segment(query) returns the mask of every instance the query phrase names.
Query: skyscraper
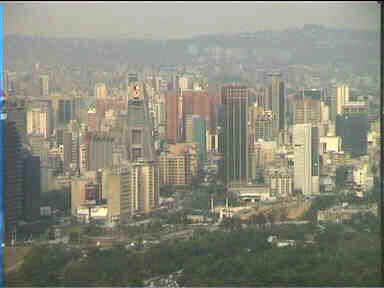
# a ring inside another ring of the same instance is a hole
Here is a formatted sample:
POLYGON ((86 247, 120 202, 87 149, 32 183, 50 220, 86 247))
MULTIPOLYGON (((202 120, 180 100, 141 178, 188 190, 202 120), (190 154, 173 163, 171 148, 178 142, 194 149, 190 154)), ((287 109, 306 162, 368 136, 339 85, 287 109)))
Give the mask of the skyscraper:
POLYGON ((185 127, 184 132, 185 130, 185 140, 188 142, 193 142, 197 143, 198 147, 198 156, 199 160, 204 161, 206 158, 206 123, 205 119, 204 119, 198 115, 186 115, 186 119, 184 121, 185 127))
POLYGON ((41 75, 40 78, 40 95, 44 97, 49 97, 49 75, 41 75))
POLYGON ((317 129, 317 127, 312 127, 312 124, 308 123, 309 124, 295 124, 293 130, 294 152, 294 186, 295 190, 300 190, 302 194, 307 195, 319 192, 319 166, 318 143, 319 139, 317 129))
POLYGON ((16 232, 17 224, 22 215, 22 203, 23 195, 22 191, 23 179, 23 161, 21 155, 21 141, 20 136, 16 127, 16 122, 3 119, 0 120, 4 134, 2 134, 3 139, 3 152, 4 158, 2 164, 3 173, 4 177, 2 182, 4 191, 3 199, 4 203, 4 238, 5 242, 9 242, 12 238, 12 233, 16 232))
POLYGON ((367 136, 369 127, 368 122, 367 113, 355 113, 357 114, 345 115, 338 115, 336 121, 336 135, 342 138, 342 148, 345 153, 349 153, 352 157, 356 157, 368 154, 367 153, 367 136))
POLYGON ((267 103, 271 103, 269 109, 271 109, 274 115, 273 127, 273 131, 274 137, 278 137, 279 133, 284 130, 285 126, 285 92, 284 83, 281 78, 281 73, 271 73, 267 75, 271 77, 271 81, 268 88, 268 99, 267 103))
POLYGON ((222 176, 225 184, 236 183, 246 184, 248 181, 248 93, 248 88, 238 84, 229 84, 222 87, 222 102, 224 106, 224 143, 224 164, 222 176))
POLYGON ((336 96, 336 103, 337 111, 336 109, 337 114, 342 114, 343 110, 343 106, 349 102, 349 87, 346 85, 339 85, 338 87, 337 85, 336 96))
POLYGON ((41 190, 40 159, 41 158, 27 154, 23 161, 24 161, 23 166, 23 217, 25 221, 34 221, 38 219, 40 215, 40 194, 41 190))
POLYGON ((95 86, 95 97, 97 100, 100 99, 105 99, 107 96, 107 89, 105 84, 103 83, 97 83, 95 86))
POLYGON ((321 90, 315 89, 304 89, 295 97, 294 101, 293 118, 293 123, 296 124, 313 123, 311 124, 315 125, 319 124, 321 120, 321 103, 320 99, 321 94, 321 90))
POLYGON ((179 116, 181 112, 180 109, 180 99, 178 94, 177 91, 174 91, 166 93, 165 100, 166 111, 165 115, 166 121, 166 137, 168 141, 176 142, 180 137, 179 116))

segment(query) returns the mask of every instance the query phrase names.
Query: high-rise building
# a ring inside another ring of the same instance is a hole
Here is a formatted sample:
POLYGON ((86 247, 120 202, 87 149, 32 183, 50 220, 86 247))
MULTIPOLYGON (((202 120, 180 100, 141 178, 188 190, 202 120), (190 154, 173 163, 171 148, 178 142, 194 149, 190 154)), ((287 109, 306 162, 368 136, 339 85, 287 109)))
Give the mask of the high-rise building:
POLYGON ((135 161, 139 158, 144 158, 147 160, 154 160, 154 149, 152 143, 152 124, 149 118, 145 101, 142 99, 131 99, 128 104, 128 117, 127 121, 128 143, 128 160, 135 161))
POLYGON ((183 90, 189 89, 190 84, 188 83, 190 82, 188 78, 184 76, 185 77, 179 77, 178 85, 180 89, 185 89, 183 90))
POLYGON ((49 75, 41 75, 40 78, 40 95, 44 97, 49 97, 49 75))
POLYGON ((319 139, 317 129, 317 127, 312 127, 312 124, 295 124, 293 130, 294 154, 294 189, 301 191, 302 194, 307 195, 317 193, 319 192, 319 174, 320 168, 318 148, 319 144, 319 139))
POLYGON ((19 100, 10 100, 8 99, 6 103, 5 105, 4 103, 4 108, 7 114, 7 119, 10 121, 14 121, 16 126, 16 128, 21 138, 21 141, 25 143, 27 139, 26 140, 27 130, 27 116, 25 104, 25 101, 19 100))
POLYGON ((93 105, 88 109, 87 116, 87 121, 88 127, 90 131, 97 131, 98 125, 96 109, 97 108, 93 105))
POLYGON ((367 115, 368 114, 364 113, 359 114, 343 115, 338 115, 336 121, 336 135, 342 138, 342 150, 347 153, 354 157, 362 156, 367 154, 367 137, 369 128, 367 115))
POLYGON ((178 91, 179 96, 182 100, 182 116, 184 120, 187 114, 192 114, 197 115, 203 118, 207 122, 207 126, 211 127, 212 103, 213 100, 211 95, 206 91, 182 90, 178 91))
POLYGON ((159 162, 160 184, 173 185, 186 185, 191 184, 192 177, 191 160, 191 154, 186 152, 187 153, 182 153, 178 155, 168 154, 164 153, 159 156, 159 162))
POLYGON ((192 142, 197 143, 198 149, 198 159, 201 161, 205 161, 206 157, 206 134, 205 136, 206 130, 206 120, 201 117, 197 115, 186 115, 186 118, 184 122, 185 124, 185 138, 186 142, 192 142))
POLYGON ((63 152, 64 156, 63 161, 63 165, 65 169, 69 169, 72 161, 72 133, 69 131, 63 131, 63 152))
POLYGON ((112 155, 113 141, 115 140, 111 137, 105 134, 96 134, 92 136, 90 143, 89 150, 89 171, 96 171, 103 168, 107 168, 112 166, 112 159, 113 161, 112 155))
POLYGON ((58 98, 53 101, 54 103, 54 110, 53 108, 55 115, 55 127, 58 127, 63 125, 67 125, 71 120, 76 120, 77 112, 78 108, 78 104, 76 99, 68 98, 58 98))
POLYGON ((260 139, 267 141, 273 139, 272 129, 273 121, 273 112, 269 110, 265 110, 262 106, 258 106, 258 104, 253 104, 250 108, 250 113, 249 117, 250 121, 250 133, 251 143, 257 142, 260 139))
POLYGON ((95 86, 95 97, 97 100, 101 99, 105 99, 107 96, 107 89, 105 84, 103 83, 97 83, 95 86))
POLYGON ((336 89, 336 105, 337 109, 336 110, 337 114, 342 114, 343 106, 349 102, 349 86, 345 85, 338 85, 336 89))
POLYGON ((159 167, 153 162, 143 161, 139 161, 134 164, 132 168, 134 172, 137 176, 137 185, 132 186, 132 188, 136 187, 138 191, 137 190, 138 200, 138 207, 139 211, 145 214, 149 213, 158 206, 160 177, 159 172, 159 167))
POLYGON ((36 134, 44 136, 46 138, 50 136, 52 132, 52 118, 51 120, 52 115, 51 112, 47 106, 45 106, 38 108, 34 108, 31 110, 27 112, 27 133, 30 134, 36 134))
POLYGON ((207 152, 217 152, 219 151, 219 147, 218 132, 208 128, 206 130, 206 148, 207 152))
POLYGON ((6 113, 3 113, 4 117, 0 121, 1 128, 2 128, 5 134, 1 133, 3 144, 3 170, 4 176, 3 185, 4 193, 3 197, 4 209, 4 239, 6 243, 13 239, 17 226, 18 221, 22 218, 22 204, 23 194, 22 190, 23 182, 23 162, 21 152, 21 140, 15 122, 6 119, 6 113))
POLYGON ((311 123, 314 125, 318 125, 321 120, 321 90, 317 89, 303 89, 295 98, 294 104, 293 115, 293 124, 300 124, 311 123))
POLYGON ((248 90, 245 86, 233 84, 230 84, 222 87, 222 102, 224 106, 224 128, 223 126, 224 140, 223 146, 224 152, 224 164, 222 176, 225 184, 236 183, 242 183, 246 184, 248 181, 248 104, 248 90))
POLYGON ((129 218, 137 212, 139 208, 138 203, 138 196, 137 192, 138 180, 138 175, 129 167, 123 167, 117 170, 103 169, 102 176, 103 198, 107 200, 108 214, 108 219, 109 223, 114 224, 121 222, 122 223, 126 222, 129 218))
POLYGON ((281 78, 281 73, 271 73, 267 75, 271 77, 271 82, 268 88, 268 103, 270 103, 270 107, 267 107, 273 112, 274 116, 273 127, 273 131, 274 137, 278 137, 279 133, 285 128, 285 109, 286 111, 285 104, 285 88, 283 80, 281 78))
POLYGON ((40 162, 40 158, 29 154, 27 154, 26 158, 23 159, 23 219, 28 222, 38 220, 40 215, 40 197, 41 187, 40 162))
POLYGON ((180 123, 179 119, 181 114, 180 107, 181 109, 180 102, 180 98, 177 91, 173 91, 165 93, 165 114, 166 122, 165 120, 166 128, 166 138, 167 140, 175 143, 179 140, 181 136, 180 132, 181 130, 180 123))

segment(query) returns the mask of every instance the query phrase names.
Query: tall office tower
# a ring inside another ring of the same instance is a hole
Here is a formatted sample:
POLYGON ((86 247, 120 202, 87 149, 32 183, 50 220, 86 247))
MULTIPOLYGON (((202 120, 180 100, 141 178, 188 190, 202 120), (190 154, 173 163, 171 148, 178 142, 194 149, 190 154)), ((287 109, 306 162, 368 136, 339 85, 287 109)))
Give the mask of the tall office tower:
POLYGON ((281 77, 281 73, 271 73, 267 75, 271 77, 271 82, 268 88, 268 97, 271 104, 269 108, 271 109, 274 114, 273 131, 274 137, 278 137, 279 133, 283 131, 285 127, 285 92, 284 83, 281 77))
POLYGON ((307 195, 317 193, 319 192, 319 155, 318 151, 319 141, 317 127, 312 127, 312 124, 298 124, 294 125, 293 130, 294 152, 294 186, 295 190, 300 190, 302 194, 307 195))
POLYGON ((98 125, 96 109, 95 105, 93 105, 89 107, 87 114, 87 122, 89 130, 90 131, 97 131, 98 125))
POLYGON ((216 130, 211 129, 207 128, 206 131, 206 148, 207 152, 217 152, 219 151, 218 140, 218 131, 216 130))
POLYGON ((49 75, 41 75, 40 78, 40 95, 44 97, 49 97, 49 75))
POLYGON ((369 127, 368 122, 367 113, 355 113, 348 115, 338 115, 336 121, 336 136, 341 137, 342 141, 342 149, 344 152, 349 154, 353 157, 358 157, 367 154, 367 136, 369 127))
POLYGON ((136 162, 132 168, 137 176, 138 185, 134 185, 133 188, 136 187, 137 191, 138 199, 138 207, 139 211, 145 214, 149 213, 158 206, 159 192, 159 180, 160 182, 159 173, 159 168, 154 162, 144 161, 142 162, 136 162))
POLYGON ((70 131, 64 131, 63 134, 63 151, 64 149, 63 155, 64 153, 63 165, 65 169, 69 169, 72 161, 72 132, 70 131))
POLYGON ((102 184, 103 190, 102 198, 107 200, 108 214, 108 222, 111 224, 124 223, 138 211, 138 194, 137 196, 138 176, 131 167, 123 167, 120 169, 103 169, 102 174, 102 184))
POLYGON ((4 117, 0 121, 4 134, 2 134, 3 140, 3 165, 4 181, 3 179, 4 191, 3 199, 4 207, 4 239, 6 243, 13 239, 13 234, 16 230, 17 226, 17 222, 22 218, 22 204, 23 194, 22 190, 23 180, 23 162, 21 152, 21 140, 15 122, 5 119, 7 114, 3 113, 4 117))
POLYGON ((27 112, 27 133, 30 134, 35 134, 42 135, 46 138, 50 136, 52 132, 52 118, 51 120, 52 115, 51 112, 47 106, 45 106, 38 108, 34 108, 31 110, 27 112))
POLYGON ((336 120, 337 110, 337 96, 336 98, 337 91, 337 87, 333 85, 330 86, 325 89, 323 89, 322 97, 321 101, 326 105, 329 107, 329 116, 331 121, 335 121, 336 120))
POLYGON ((250 134, 251 143, 257 142, 260 139, 268 141, 268 140, 272 140, 273 136, 272 132, 273 118, 273 113, 269 110, 265 110, 262 106, 258 106, 258 104, 254 104, 249 108, 250 113, 249 117, 250 121, 250 130, 249 134, 250 134))
POLYGON ((187 114, 192 114, 200 116, 207 121, 207 125, 211 128, 211 111, 213 99, 212 98, 212 93, 208 93, 207 91, 179 90, 179 96, 182 100, 182 116, 184 121, 187 114))
POLYGON ((343 106, 349 102, 349 86, 345 85, 338 85, 336 89, 336 104, 337 109, 336 111, 338 115, 342 114, 343 106))
POLYGON ((224 183, 228 184, 233 183, 242 183, 246 184, 248 181, 248 105, 248 88, 244 86, 233 84, 228 84, 222 88, 222 102, 224 106, 224 125, 223 129, 224 135, 224 164, 222 177, 224 177, 224 183))
POLYGON ((143 158, 147 160, 155 160, 154 150, 152 140, 151 130, 152 124, 148 114, 148 110, 144 99, 131 99, 128 104, 128 117, 127 121, 128 138, 128 146, 127 144, 128 152, 128 160, 135 161, 139 158, 143 158))
POLYGON ((180 132, 181 130, 179 126, 180 125, 179 118, 180 113, 181 115, 180 107, 181 109, 180 102, 180 98, 176 90, 171 92, 167 92, 165 95, 165 114, 166 122, 165 120, 166 128, 166 138, 167 140, 175 143, 176 142, 181 138, 180 132))
POLYGON ((26 222, 38 220, 40 216, 40 194, 41 190, 40 159, 39 157, 33 156, 31 154, 27 154, 23 161, 23 218, 26 222))
POLYGON ((27 114, 24 100, 7 100, 6 104, 4 104, 4 108, 7 114, 7 119, 10 121, 14 121, 16 126, 16 128, 21 138, 21 141, 25 143, 27 141, 26 137, 27 133, 27 114))
POLYGON ((272 104, 270 101, 270 99, 268 96, 268 89, 265 87, 259 87, 252 89, 250 92, 250 98, 249 100, 250 104, 256 104, 260 107, 264 108, 266 110, 271 110, 272 104))
POLYGON ((89 170, 94 171, 98 171, 99 169, 111 167, 113 158, 112 159, 113 138, 105 134, 96 134, 92 136, 90 143, 89 150, 89 170))
POLYGON ((31 148, 31 154, 34 156, 40 157, 40 159, 42 162, 46 159, 45 156, 47 156, 46 153, 47 152, 45 148, 44 141, 44 136, 42 135, 36 134, 32 134, 28 136, 29 144, 31 148))
POLYGON ((54 126, 66 125, 72 120, 76 120, 77 108, 76 100, 72 98, 62 98, 60 99, 55 99, 55 109, 54 109, 56 113, 56 125, 54 126))
POLYGON ((107 96, 107 89, 105 84, 103 83, 96 83, 95 88, 95 92, 94 92, 96 100, 103 99, 105 99, 107 96))
POLYGON ((205 119, 204 119, 198 115, 186 115, 186 118, 184 122, 185 124, 185 138, 186 142, 193 142, 197 143, 198 147, 198 158, 201 162, 206 160, 206 123, 205 119))
POLYGON ((293 117, 293 124, 298 124, 311 123, 314 125, 318 125, 321 120, 321 100, 320 102, 321 91, 317 89, 303 89, 295 98, 294 102, 293 117))

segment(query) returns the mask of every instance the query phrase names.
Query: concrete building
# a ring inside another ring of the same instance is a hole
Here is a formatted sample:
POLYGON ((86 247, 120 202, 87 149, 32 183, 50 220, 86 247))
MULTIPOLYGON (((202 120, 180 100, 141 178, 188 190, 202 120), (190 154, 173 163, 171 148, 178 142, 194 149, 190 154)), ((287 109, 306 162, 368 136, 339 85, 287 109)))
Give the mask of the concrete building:
POLYGON ((262 107, 257 104, 253 104, 250 108, 250 113, 249 117, 250 121, 250 132, 249 132, 251 139, 251 143, 257 142, 260 139, 267 141, 273 139, 273 123, 274 115, 272 111, 266 110, 262 107))
POLYGON ((229 84, 222 87, 222 102, 224 106, 224 125, 223 129, 224 135, 224 141, 223 145, 224 153, 224 166, 222 169, 221 176, 225 184, 234 183, 248 183, 248 149, 249 144, 248 133, 248 88, 244 86, 233 84, 229 84))
POLYGON ((353 157, 358 157, 367 154, 367 149, 368 143, 367 139, 368 131, 368 121, 366 113, 360 114, 354 114, 349 116, 345 115, 338 115, 336 121, 336 135, 342 139, 342 149, 345 153, 349 154, 353 157))
POLYGON ((348 103, 349 101, 349 86, 347 85, 338 85, 336 89, 336 105, 337 109, 336 110, 337 114, 342 114, 343 109, 344 105, 348 103))
POLYGON ((98 127, 98 119, 96 111, 96 107, 97 106, 93 105, 88 109, 87 114, 87 123, 89 131, 97 131, 98 127))
POLYGON ((298 124, 311 123, 314 125, 318 125, 321 121, 321 90, 315 89, 303 89, 298 96, 297 94, 294 101, 293 118, 293 124, 298 124))
POLYGON ((188 114, 187 116, 186 114, 185 125, 185 141, 188 142, 193 142, 197 144, 198 151, 198 155, 197 156, 200 161, 205 161, 206 157, 206 120, 201 117, 197 115, 192 115, 188 114))
POLYGON ((23 164, 21 156, 21 140, 15 122, 6 119, 6 115, 5 113, 0 121, 1 128, 4 133, 2 135, 4 143, 2 156, 3 157, 1 162, 4 163, 3 185, 4 193, 3 197, 4 209, 4 239, 5 243, 9 243, 14 238, 14 234, 17 228, 17 224, 22 215, 22 203, 23 195, 22 191, 23 185, 23 164))
POLYGON ((105 99, 106 98, 108 93, 107 90, 106 85, 103 83, 96 83, 95 87, 95 91, 94 93, 97 100, 101 99, 105 99))
POLYGON ((164 185, 187 185, 191 183, 192 176, 191 167, 191 156, 188 152, 180 155, 164 154, 159 155, 160 180, 160 184, 164 185))
POLYGON ((219 152, 218 133, 209 128, 207 129, 206 130, 206 149, 208 153, 211 152, 219 152))
POLYGON ((35 108, 27 112, 27 133, 30 134, 37 134, 42 135, 46 138, 50 136, 52 132, 52 120, 51 118, 52 116, 48 108, 35 108))
POLYGON ((40 78, 40 95, 44 97, 49 97, 49 75, 41 75, 40 78))
POLYGON ((319 193, 319 171, 320 167, 318 149, 318 145, 319 141, 316 127, 312 127, 312 124, 298 124, 294 126, 293 134, 294 146, 294 189, 305 195, 319 193))
POLYGON ((41 187, 40 162, 40 158, 29 154, 23 159, 23 219, 28 222, 32 222, 38 220, 40 215, 40 199, 41 187))
POLYGON ((279 170, 270 171, 269 175, 269 186, 271 193, 271 195, 278 197, 286 197, 292 195, 293 189, 293 178, 291 174, 288 170, 283 169, 279 169, 279 170))
POLYGON ((159 202, 159 186, 160 182, 159 173, 159 168, 156 163, 152 162, 144 161, 139 161, 134 164, 132 168, 133 172, 137 177, 138 185, 133 187, 137 187, 138 203, 138 208, 140 213, 147 214, 157 207, 159 202))
POLYGON ((319 152, 323 154, 324 153, 332 152, 336 152, 338 153, 342 151, 341 147, 342 142, 340 137, 336 136, 327 136, 323 137, 320 137, 319 139, 320 143, 320 147, 319 152))
POLYGON ((137 175, 128 168, 118 170, 111 170, 107 169, 103 171, 102 179, 103 195, 107 200, 108 214, 108 223, 114 224, 127 221, 138 209, 138 199, 137 190, 132 188, 138 187, 138 180, 137 175))
POLYGON ((279 133, 284 130, 286 125, 285 112, 286 108, 285 97, 285 89, 284 82, 281 77, 282 75, 279 73, 269 73, 268 75, 270 78, 270 83, 268 87, 268 94, 270 106, 267 108, 272 111, 274 115, 273 126, 273 131, 274 137, 278 137, 279 133))
POLYGON ((11 100, 7 99, 7 101, 3 108, 4 110, 7 114, 7 119, 10 121, 14 121, 19 135, 20 135, 21 141, 26 144, 27 138, 26 140, 27 130, 27 116, 26 112, 25 101, 23 100, 11 100))
POLYGON ((114 139, 108 135, 99 133, 91 136, 89 147, 89 158, 88 156, 89 164, 89 170, 96 171, 103 168, 107 168, 112 166, 112 159, 113 161, 112 155, 113 143, 114 139))

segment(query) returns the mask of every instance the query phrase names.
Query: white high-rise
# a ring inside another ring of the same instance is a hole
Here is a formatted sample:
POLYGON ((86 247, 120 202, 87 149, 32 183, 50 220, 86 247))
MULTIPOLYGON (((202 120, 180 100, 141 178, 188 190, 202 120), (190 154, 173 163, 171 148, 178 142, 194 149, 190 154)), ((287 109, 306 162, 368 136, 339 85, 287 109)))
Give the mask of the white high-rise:
POLYGON ((27 112, 27 133, 30 134, 35 134, 42 135, 46 138, 50 136, 51 132, 51 120, 50 118, 51 116, 48 110, 43 108, 43 109, 39 108, 35 108, 27 112))
POLYGON ((295 164, 294 167, 294 189, 301 191, 303 195, 307 195, 317 193, 319 192, 319 177, 318 173, 319 167, 318 159, 314 159, 317 157, 316 141, 313 141, 317 138, 314 127, 311 126, 313 125, 309 123, 307 124, 298 124, 294 125, 293 129, 294 159, 295 164))
POLYGON ((105 84, 103 83, 97 83, 95 86, 95 95, 96 99, 105 99, 107 96, 107 89, 105 84))
POLYGON ((343 108, 349 101, 349 86, 345 85, 339 85, 338 87, 337 85, 336 96, 336 110, 337 114, 342 114, 343 108))

